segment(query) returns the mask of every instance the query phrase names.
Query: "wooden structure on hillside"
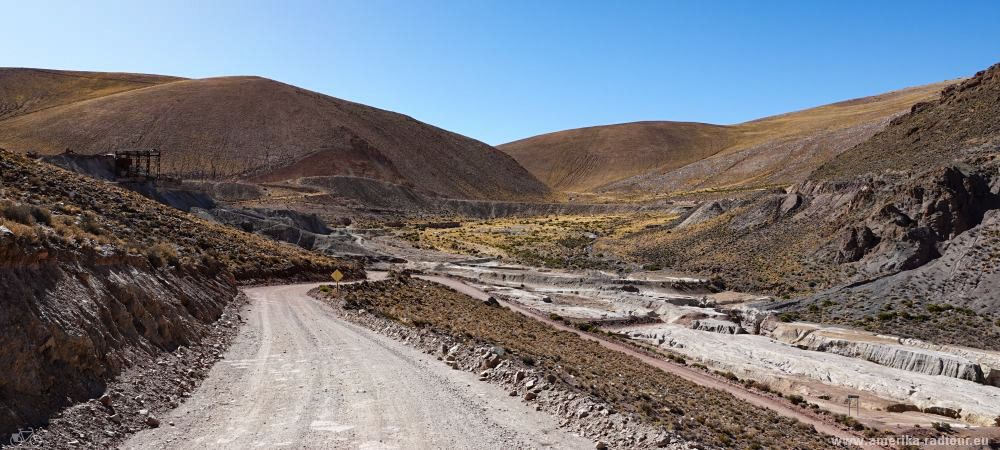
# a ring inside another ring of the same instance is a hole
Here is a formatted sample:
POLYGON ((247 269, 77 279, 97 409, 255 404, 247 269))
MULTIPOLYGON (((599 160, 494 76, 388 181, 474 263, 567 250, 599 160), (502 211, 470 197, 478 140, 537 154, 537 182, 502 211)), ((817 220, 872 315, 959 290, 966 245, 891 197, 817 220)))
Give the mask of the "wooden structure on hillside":
POLYGON ((156 149, 132 149, 128 150, 119 150, 114 152, 116 176, 121 179, 158 179, 160 176, 160 166, 161 152, 156 149))

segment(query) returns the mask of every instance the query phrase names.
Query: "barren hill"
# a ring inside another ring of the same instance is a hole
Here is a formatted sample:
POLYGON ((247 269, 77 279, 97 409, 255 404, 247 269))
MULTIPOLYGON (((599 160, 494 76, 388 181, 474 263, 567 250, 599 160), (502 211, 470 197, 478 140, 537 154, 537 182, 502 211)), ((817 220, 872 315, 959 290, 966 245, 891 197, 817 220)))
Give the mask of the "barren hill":
POLYGON ((588 191, 601 185, 646 172, 652 169, 672 170, 708 157, 731 144, 731 131, 726 127, 701 123, 681 122, 638 122, 567 130, 533 137, 501 145, 500 149, 510 154, 537 177, 553 189, 568 191, 588 191))
POLYGON ((551 133, 501 145, 500 149, 510 154, 537 177, 555 190, 621 192, 680 191, 713 188, 783 184, 801 181, 820 165, 871 136, 887 124, 890 119, 916 103, 933 99, 947 83, 937 83, 818 107, 730 126, 669 122, 646 122, 595 127, 551 133))
POLYGON ((120 92, 147 87, 181 79, 175 77, 122 73, 77 72, 38 69, 0 68, 0 120, 57 106, 120 92))
MULTIPOLYGON (((309 176, 353 175, 409 185, 423 191, 450 197, 485 199, 518 199, 542 197, 547 193, 546 187, 505 154, 481 142, 419 122, 407 116, 342 100, 259 77, 227 77, 193 80, 177 80, 140 89, 100 91, 60 94, 60 105, 0 120, 0 146, 21 151, 33 150, 42 153, 57 153, 69 148, 80 153, 102 153, 123 148, 157 148, 165 151, 164 171, 175 175, 200 178, 236 178, 263 181, 277 181, 309 176)), ((22 86, 24 75, 9 80, 15 86, 22 86)), ((1 92, 25 89, 13 86, 1 92)))

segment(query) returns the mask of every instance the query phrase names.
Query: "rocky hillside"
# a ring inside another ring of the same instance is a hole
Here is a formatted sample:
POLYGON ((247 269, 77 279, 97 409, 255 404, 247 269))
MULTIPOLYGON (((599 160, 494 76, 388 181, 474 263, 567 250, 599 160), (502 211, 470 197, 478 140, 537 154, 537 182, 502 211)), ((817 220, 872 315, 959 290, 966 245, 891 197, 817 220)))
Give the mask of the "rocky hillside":
POLYGON ((0 149, 0 304, 0 344, 4 349, 0 357, 0 430, 7 433, 20 427, 43 425, 51 414, 71 404, 98 396, 112 379, 136 363, 148 362, 181 346, 195 346, 211 332, 226 306, 237 296, 237 283, 274 279, 319 279, 338 267, 350 277, 363 277, 363 271, 355 265, 307 253, 297 248, 201 220, 114 186, 0 149))
POLYGON ((556 190, 581 192, 630 193, 667 192, 789 184, 803 180, 820 165, 871 136, 886 125, 891 118, 908 110, 913 104, 933 99, 947 83, 939 83, 846 101, 730 126, 671 122, 646 122, 586 128, 552 133, 501 145, 500 149, 510 154, 537 177, 556 190))
POLYGON ((995 348, 1000 329, 1000 299, 995 295, 996 272, 1000 259, 996 213, 1000 205, 998 116, 995 109, 1000 87, 996 66, 946 91, 940 100, 915 106, 911 112, 895 120, 882 132, 816 171, 810 180, 780 191, 763 192, 740 200, 706 202, 672 230, 641 233, 624 244, 614 242, 607 248, 655 264, 717 275, 736 288, 768 293, 787 298, 806 297, 780 305, 791 320, 799 318, 845 324, 943 343, 995 348))
POLYGON ((29 112, 0 118, 0 146, 19 151, 36 151, 48 155, 70 148, 79 153, 103 153, 124 148, 157 148, 165 151, 164 171, 184 178, 239 179, 257 181, 280 181, 312 176, 350 175, 409 185, 427 193, 449 197, 499 200, 540 198, 547 194, 547 188, 507 155, 484 143, 422 123, 403 115, 342 100, 259 77, 228 77, 194 80, 177 80, 114 93, 114 89, 91 89, 70 95, 64 92, 73 85, 45 94, 46 84, 30 85, 38 72, 50 77, 50 72, 22 71, 0 78, 0 94, 11 93, 14 98, 0 98, 0 102, 18 105, 18 91, 31 91, 47 109, 20 107, 29 112))
POLYGON ((851 178, 859 174, 893 171, 917 171, 931 167, 940 167, 958 160, 976 160, 979 155, 990 159, 993 150, 988 144, 995 142, 1000 132, 1000 65, 995 65, 969 79, 944 89, 939 99, 914 104, 909 113, 895 119, 890 126, 867 141, 821 167, 811 178, 820 180, 851 178))

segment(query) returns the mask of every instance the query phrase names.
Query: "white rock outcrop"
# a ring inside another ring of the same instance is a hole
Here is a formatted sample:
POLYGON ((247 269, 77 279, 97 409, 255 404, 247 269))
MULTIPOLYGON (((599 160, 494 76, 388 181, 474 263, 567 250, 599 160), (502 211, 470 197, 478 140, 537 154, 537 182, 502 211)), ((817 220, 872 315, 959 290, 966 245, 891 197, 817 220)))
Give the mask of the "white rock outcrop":
POLYGON ((803 348, 857 358, 894 368, 931 375, 938 375, 984 383, 984 372, 978 363, 959 355, 934 350, 903 345, 896 339, 851 330, 800 323, 777 323, 764 327, 766 334, 780 341, 803 348))
POLYGON ((701 319, 693 321, 690 328, 697 330, 725 334, 742 334, 746 331, 742 329, 739 324, 729 321, 707 318, 709 319, 701 319))
POLYGON ((993 427, 1000 410, 1000 389, 962 379, 909 371, 886 366, 858 358, 804 349, 763 336, 747 334, 731 335, 703 332, 672 324, 630 326, 619 330, 633 338, 666 348, 719 370, 730 371, 742 377, 750 377, 769 384, 779 384, 783 380, 812 380, 865 392, 895 402, 913 404, 923 409, 935 407, 961 410, 961 419, 969 423, 993 427))

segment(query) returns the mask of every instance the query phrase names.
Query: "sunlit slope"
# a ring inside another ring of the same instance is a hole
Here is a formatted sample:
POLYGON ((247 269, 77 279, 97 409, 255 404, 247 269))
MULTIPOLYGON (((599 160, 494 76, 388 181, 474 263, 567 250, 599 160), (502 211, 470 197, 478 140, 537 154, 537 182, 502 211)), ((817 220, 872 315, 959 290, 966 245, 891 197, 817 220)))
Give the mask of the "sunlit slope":
POLYGON ((825 162, 869 138, 886 125, 891 118, 908 110, 913 104, 934 99, 949 82, 942 82, 765 118, 731 126, 672 122, 642 122, 563 131, 534 137, 498 146, 555 190, 646 193, 781 184, 799 181, 825 162))
POLYGON ((263 181, 277 181, 309 176, 352 175, 409 185, 425 192, 452 197, 483 199, 528 199, 544 196, 548 189, 507 155, 484 143, 423 123, 407 116, 327 96, 260 77, 223 77, 177 81, 73 102, 0 121, 0 147, 20 151, 33 150, 42 153, 57 153, 69 148, 80 153, 102 153, 122 148, 157 148, 164 151, 163 171, 174 175, 199 178, 236 178, 263 181))

